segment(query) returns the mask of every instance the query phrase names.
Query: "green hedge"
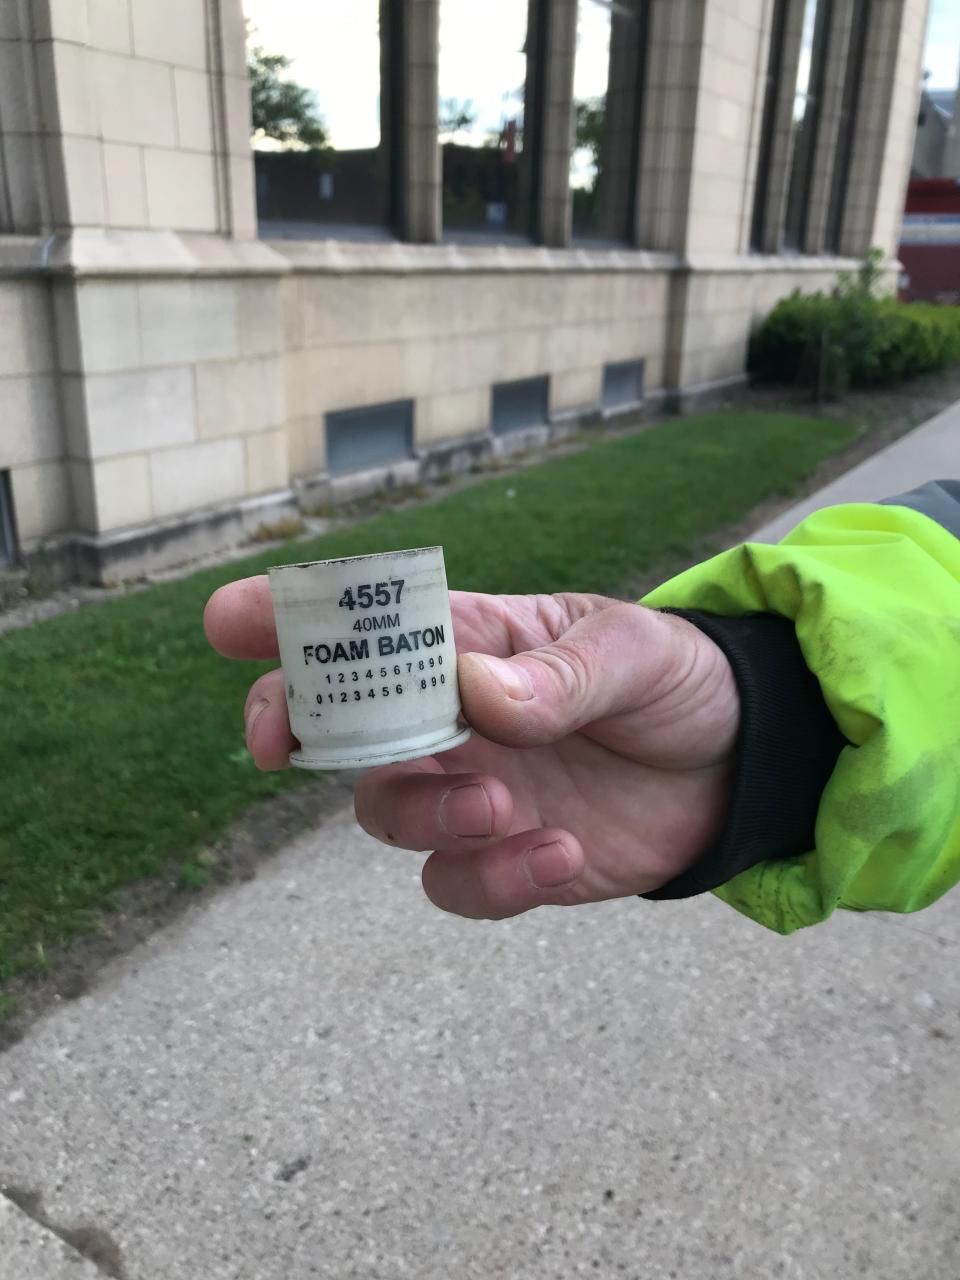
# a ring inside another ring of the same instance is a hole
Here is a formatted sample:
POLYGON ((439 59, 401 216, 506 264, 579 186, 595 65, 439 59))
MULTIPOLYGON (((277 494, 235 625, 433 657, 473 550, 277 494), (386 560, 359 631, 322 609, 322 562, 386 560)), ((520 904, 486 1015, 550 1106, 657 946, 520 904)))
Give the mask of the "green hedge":
POLYGON ((794 294, 780 302, 752 336, 749 361, 750 370, 757 380, 807 386, 822 394, 836 394, 848 388, 892 383, 960 363, 960 308, 908 302, 875 296, 875 259, 870 260, 856 277, 844 276, 833 293, 794 294))

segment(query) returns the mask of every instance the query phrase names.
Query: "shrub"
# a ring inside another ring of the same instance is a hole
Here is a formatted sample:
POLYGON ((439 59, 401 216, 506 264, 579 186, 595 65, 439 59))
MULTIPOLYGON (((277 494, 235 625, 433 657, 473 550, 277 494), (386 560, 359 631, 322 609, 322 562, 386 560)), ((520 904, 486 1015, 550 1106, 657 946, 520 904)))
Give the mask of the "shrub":
POLYGON ((780 301, 751 338, 749 368, 757 380, 807 386, 821 396, 841 394, 846 388, 888 384, 960 363, 960 309, 923 303, 902 303, 893 298, 876 296, 880 273, 880 254, 874 250, 856 275, 844 273, 831 293, 795 294, 780 301))

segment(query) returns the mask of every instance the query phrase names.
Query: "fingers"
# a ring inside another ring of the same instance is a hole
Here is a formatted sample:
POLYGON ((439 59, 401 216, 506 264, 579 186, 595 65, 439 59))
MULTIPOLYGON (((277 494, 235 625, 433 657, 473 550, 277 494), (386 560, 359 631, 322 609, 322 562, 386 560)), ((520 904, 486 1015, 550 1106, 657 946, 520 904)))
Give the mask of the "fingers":
POLYGON ((279 653, 272 604, 267 575, 259 575, 227 584, 219 589, 209 598, 204 613, 204 628, 210 644, 224 657, 243 659, 264 659, 277 657, 279 653))
POLYGON ((577 838, 563 829, 547 828, 515 834, 496 846, 463 856, 447 850, 436 851, 424 864, 422 876, 424 890, 432 902, 443 910, 469 918, 499 919, 513 916, 542 905, 573 905, 605 896, 589 883, 584 852, 577 838))
POLYGON ((461 654, 457 665, 465 717, 482 736, 504 745, 527 747, 554 742, 596 720, 639 708, 655 697, 669 671, 675 670, 685 633, 672 628, 672 619, 634 604, 617 604, 579 618, 556 642, 504 659, 481 653, 461 654))
POLYGON ((426 850, 441 847, 452 850, 469 850, 483 847, 507 835, 513 815, 513 801, 509 789, 500 779, 478 773, 446 774, 432 761, 422 761, 409 765, 391 766, 371 771, 362 778, 356 788, 355 807, 358 822, 370 834, 385 843, 413 850, 426 850))
POLYGON ((244 711, 244 718, 247 746, 258 768, 264 771, 275 771, 289 767, 289 754, 298 744, 290 729, 282 671, 278 669, 267 673, 254 682, 248 694, 244 711))

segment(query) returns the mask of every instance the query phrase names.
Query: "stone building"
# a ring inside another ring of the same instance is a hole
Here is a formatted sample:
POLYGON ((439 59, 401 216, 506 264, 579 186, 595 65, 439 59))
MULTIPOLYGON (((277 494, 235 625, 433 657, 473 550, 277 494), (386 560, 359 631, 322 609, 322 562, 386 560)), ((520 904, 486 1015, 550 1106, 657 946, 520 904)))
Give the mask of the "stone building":
POLYGON ((500 189, 490 161, 456 167, 457 182, 489 184, 473 202, 445 189, 438 125, 439 33, 451 15, 481 23, 488 6, 469 0, 378 0, 350 0, 351 10, 370 3, 379 26, 383 224, 360 235, 321 216, 333 180, 319 171, 305 189, 317 191, 317 221, 258 221, 242 0, 0 0, 0 559, 44 557, 67 572, 107 581, 148 571, 236 541, 259 524, 311 504, 538 439, 589 414, 630 412, 658 397, 676 406, 742 381, 750 326, 787 292, 824 286, 874 244, 894 255, 915 130, 926 0, 515 0, 527 19, 521 141, 512 122, 489 144, 518 169, 500 189), (599 102, 597 181, 571 183, 579 25, 598 3, 609 16, 607 87, 599 102), (483 216, 473 235, 443 223, 453 222, 483 216))
POLYGON ((923 179, 948 177, 960 179, 960 127, 957 108, 960 103, 960 85, 956 90, 944 89, 924 89, 921 95, 911 170, 912 177, 923 179))

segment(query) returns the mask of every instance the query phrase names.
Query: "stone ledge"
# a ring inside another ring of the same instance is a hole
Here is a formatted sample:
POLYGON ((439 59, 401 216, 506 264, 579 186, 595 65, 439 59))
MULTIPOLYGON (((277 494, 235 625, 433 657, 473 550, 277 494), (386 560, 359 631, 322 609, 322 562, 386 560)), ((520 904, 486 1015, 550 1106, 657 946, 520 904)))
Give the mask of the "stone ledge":
MULTIPOLYGON (((369 275, 494 274, 812 274, 856 270, 859 260, 833 256, 742 254, 694 254, 686 256, 621 247, 554 247, 516 244, 488 245, 450 243, 427 245, 395 241, 293 240, 235 240, 216 234, 190 234, 171 231, 127 231, 81 229, 45 237, 0 235, 0 276, 51 274, 72 277, 277 277, 293 274, 369 275)), ((892 259, 883 265, 886 272, 900 271, 899 263, 892 259)))

